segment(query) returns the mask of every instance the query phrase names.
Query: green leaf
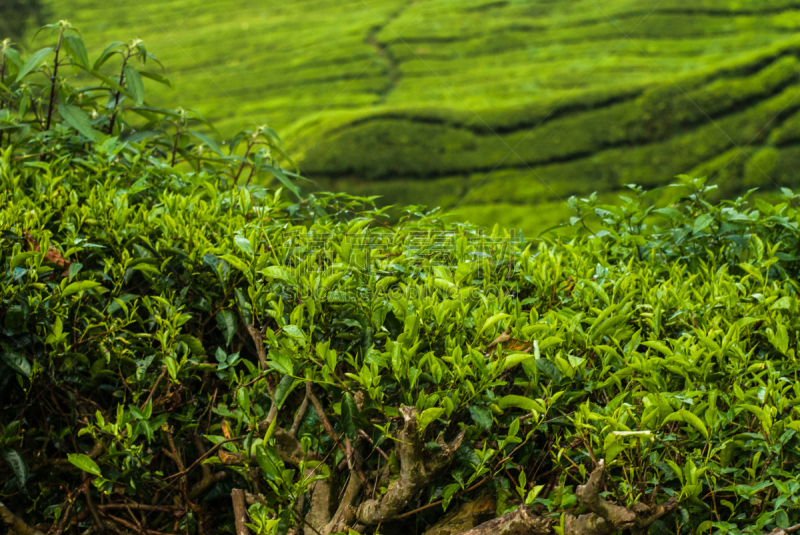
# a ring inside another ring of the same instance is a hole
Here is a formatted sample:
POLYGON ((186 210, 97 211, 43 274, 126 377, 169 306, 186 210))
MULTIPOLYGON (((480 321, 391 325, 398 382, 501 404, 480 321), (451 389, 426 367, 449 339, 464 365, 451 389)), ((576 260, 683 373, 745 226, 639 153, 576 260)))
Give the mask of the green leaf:
POLYGON ((295 325, 287 325, 282 328, 282 333, 291 338, 300 345, 304 347, 307 345, 307 339, 305 334, 300 328, 295 325))
MULTIPOLYGON (((263 444, 256 446, 256 459, 264 474, 271 476, 277 480, 281 480, 281 474, 279 466, 280 462, 276 454, 270 455, 272 449, 267 446, 263 444)), ((277 421, 276 417, 273 421, 277 421)))
POLYGON ((254 254, 252 248, 248 239, 241 235, 237 234, 234 238, 234 242, 239 249, 245 253, 251 256, 254 254))
POLYGON ((251 403, 249 395, 247 388, 239 388, 236 393, 238 405, 247 415, 250 411, 251 403))
POLYGON ((29 470, 27 465, 22 457, 16 450, 9 448, 3 448, 0 452, 11 468, 19 484, 20 488, 24 488, 28 478, 29 470))
POLYGON ((293 373, 293 364, 291 358, 277 350, 272 350, 269 354, 271 360, 267 362, 269 366, 283 374, 290 375, 293 373))
POLYGON ((510 315, 506 313, 498 313, 489 318, 484 324, 480 330, 479 334, 481 333, 498 322, 506 318, 510 317, 510 315))
POLYGON ((210 148, 219 155, 223 157, 223 152, 218 143, 206 135, 200 132, 192 130, 187 130, 187 132, 195 137, 210 148))
POLYGON ((100 469, 96 462, 87 455, 83 454, 75 454, 71 453, 67 455, 68 461, 80 469, 91 474, 102 477, 102 474, 100 469))
POLYGON ((114 313, 119 310, 124 310, 127 314, 127 309, 126 304, 131 301, 137 298, 139 296, 132 294, 127 293, 122 295, 118 298, 114 298, 114 302, 109 305, 107 312, 109 315, 114 313))
POLYGON ((30 251, 28 252, 21 252, 16 255, 11 259, 9 267, 12 272, 17 267, 24 262, 29 258, 34 256, 40 253, 34 251, 30 251))
POLYGON ((641 343, 649 348, 654 349, 660 352, 666 356, 669 357, 673 356, 673 351, 665 344, 661 342, 655 341, 646 341, 641 343))
POLYGON ((229 309, 218 311, 217 316, 217 322, 219 329, 225 334, 226 345, 230 345, 230 344, 238 329, 236 316, 234 312, 229 309))
POLYGON ((754 405, 750 404, 742 404, 740 406, 757 416, 758 420, 762 422, 769 422, 770 418, 764 410, 754 405))
POLYGON ((172 82, 167 78, 159 74, 148 71, 139 71, 140 75, 167 86, 173 88, 172 82))
POLYGON ((443 491, 442 500, 442 506, 444 511, 446 511, 453 497, 458 490, 462 487, 458 483, 453 483, 446 486, 443 491))
POLYGON ((510 368, 520 363, 529 359, 533 359, 534 357, 528 353, 518 352, 519 353, 507 354, 507 355, 503 364, 503 368, 506 369, 510 368))
POLYGON ((10 48, 3 51, 4 56, 8 59, 10 63, 17 67, 18 70, 22 67, 23 63, 18 51, 12 48, 10 48))
POLYGON ((559 383, 563 377, 562 373, 560 371, 555 363, 549 360, 544 358, 536 359, 535 358, 535 362, 538 368, 542 372, 555 383, 559 383))
POLYGON ((145 92, 144 85, 141 77, 138 71, 133 67, 129 65, 126 65, 123 70, 125 79, 125 86, 131 95, 136 106, 140 106, 144 104, 145 92))
POLYGON ((66 53, 74 60, 76 64, 82 67, 87 71, 91 70, 88 54, 82 39, 80 37, 73 35, 67 35, 64 41, 66 53))
POLYGON ((515 407, 523 409, 527 411, 536 411, 540 413, 546 412, 546 409, 541 404, 534 400, 529 398, 517 395, 506 395, 498 401, 498 406, 504 410, 511 407, 515 407))
POLYGON ((349 392, 344 394, 342 401, 341 407, 343 427, 346 436, 352 441, 356 439, 359 427, 358 420, 359 411, 352 395, 349 392))
POLYGON ((80 133, 91 140, 97 140, 100 134, 92 128, 90 116, 84 111, 77 107, 65 104, 60 104, 58 108, 60 114, 64 121, 80 133))
POLYGON ((44 60, 46 56, 53 52, 54 48, 52 47, 46 47, 32 54, 23 65, 18 73, 15 81, 18 82, 22 80, 25 76, 33 70, 39 67, 39 66, 44 60))
POLYGON ((187 345, 192 354, 197 355, 205 355, 205 350, 202 344, 199 339, 191 335, 183 334, 178 337, 179 340, 187 345))
POLYGON ((12 351, 6 351, 0 354, 0 358, 12 369, 30 378, 31 374, 31 369, 30 364, 23 354, 12 351))
POLYGON ((69 265, 68 272, 68 277, 69 281, 73 281, 71 280, 79 273, 83 266, 82 264, 77 262, 74 262, 69 265))
POLYGON ((265 433, 264 439, 265 441, 269 441, 272 437, 277 423, 278 418, 276 417, 274 418, 273 418, 266 432, 265 433))
POLYGON ((702 434, 705 439, 709 439, 709 433, 707 428, 699 417, 687 410, 683 409, 671 414, 665 418, 662 425, 672 421, 680 421, 691 424, 694 427, 702 434))
POLYGON ((93 66, 93 70, 97 70, 115 53, 114 49, 121 46, 125 46, 125 44, 121 42, 113 42, 107 46, 96 61, 93 66))
POLYGON ((429 408, 423 411, 422 412, 417 419, 417 426, 418 432, 421 436, 427 427, 433 422, 442 416, 445 412, 445 408, 432 407, 434 408, 429 408))
POLYGON ((693 232, 696 234, 704 230, 712 223, 714 219, 711 214, 703 214, 695 220, 693 227, 693 232))
POLYGON ((493 417, 491 411, 486 407, 470 405, 469 407, 469 411, 472 418, 479 426, 488 431, 491 427, 493 423, 493 417))
POLYGON ((96 287, 101 284, 93 281, 79 281, 68 285, 62 292, 62 297, 67 297, 76 293, 96 287))
POLYGON ((280 409, 291 392, 300 382, 300 381, 287 374, 281 380, 275 390, 275 402, 280 409))
POLYGON ((791 307, 791 302, 790 297, 784 296, 777 300, 770 306, 770 310, 787 310, 791 307))
POLYGON ((178 367, 178 363, 175 358, 167 355, 164 359, 164 363, 168 371, 170 377, 173 381, 177 381, 178 367))
POLYGON ((285 174, 282 169, 275 166, 267 165, 263 165, 262 168, 267 171, 271 172, 279 181, 297 197, 300 198, 300 193, 298 188, 285 174))
POLYGON ((262 270, 262 274, 268 277, 275 278, 281 280, 293 285, 296 285, 297 283, 289 270, 282 266, 274 265, 269 266, 262 270))

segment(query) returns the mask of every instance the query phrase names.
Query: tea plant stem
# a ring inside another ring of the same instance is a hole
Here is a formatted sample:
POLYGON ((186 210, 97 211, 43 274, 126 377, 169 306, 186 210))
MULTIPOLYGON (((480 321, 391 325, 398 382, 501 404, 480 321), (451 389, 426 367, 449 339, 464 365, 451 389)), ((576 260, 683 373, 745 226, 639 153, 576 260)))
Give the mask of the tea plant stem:
POLYGON ((45 128, 45 130, 49 130, 50 128, 52 116, 54 111, 56 94, 57 78, 59 63, 59 55, 62 45, 65 28, 62 27, 57 45, 55 49, 55 56, 53 70, 53 74, 51 80, 51 87, 49 99, 49 106, 45 128))

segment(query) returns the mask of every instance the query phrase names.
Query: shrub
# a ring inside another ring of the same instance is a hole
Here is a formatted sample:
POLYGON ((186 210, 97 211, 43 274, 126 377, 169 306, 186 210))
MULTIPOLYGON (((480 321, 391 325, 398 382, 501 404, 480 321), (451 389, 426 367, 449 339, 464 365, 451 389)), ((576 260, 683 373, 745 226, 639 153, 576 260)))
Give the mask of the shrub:
POLYGON ((788 190, 777 204, 743 198, 712 205, 704 179, 683 178, 668 206, 654 207, 639 187, 616 205, 601 204, 594 195, 570 201, 575 214, 563 237, 527 242, 496 228, 490 234, 413 207, 394 225, 365 198, 326 194, 291 201, 256 181, 274 177, 296 188, 271 156, 281 148, 267 128, 242 134, 229 145, 241 151, 222 156, 214 139, 188 127, 191 114, 146 108, 132 61, 148 57, 141 42, 115 48, 125 66, 117 78, 96 73, 67 24, 57 26, 60 47, 20 60, 11 52, 11 83, 3 86, 4 143, 0 160, 0 318, 0 454, 0 520, 12 534, 53 532, 178 533, 462 533, 607 534, 624 529, 654 533, 778 533, 800 521, 798 454, 798 197, 788 190), (96 87, 76 90, 41 62, 64 50, 74 66, 100 78, 96 87))

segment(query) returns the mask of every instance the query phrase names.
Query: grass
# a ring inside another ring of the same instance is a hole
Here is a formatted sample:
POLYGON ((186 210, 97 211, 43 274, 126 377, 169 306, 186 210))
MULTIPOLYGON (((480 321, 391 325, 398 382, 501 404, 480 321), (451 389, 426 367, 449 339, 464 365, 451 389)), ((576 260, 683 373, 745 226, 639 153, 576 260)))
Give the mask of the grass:
POLYGON ((389 203, 441 205, 482 223, 498 222, 530 231, 542 229, 568 214, 563 198, 592 191, 613 192, 632 182, 654 186, 669 182, 676 173, 694 172, 712 175, 724 194, 733 195, 750 187, 792 186, 800 136, 799 100, 800 2, 788 0, 573 0, 569 1, 369 0, 341 3, 328 0, 290 0, 280 3, 222 0, 136 0, 130 5, 90 0, 49 0, 45 7, 54 18, 67 18, 81 29, 91 49, 124 36, 136 35, 168 66, 176 91, 149 84, 149 100, 156 104, 191 102, 227 135, 247 123, 268 123, 283 133, 304 171, 323 187, 345 188, 353 193, 382 194, 389 203))

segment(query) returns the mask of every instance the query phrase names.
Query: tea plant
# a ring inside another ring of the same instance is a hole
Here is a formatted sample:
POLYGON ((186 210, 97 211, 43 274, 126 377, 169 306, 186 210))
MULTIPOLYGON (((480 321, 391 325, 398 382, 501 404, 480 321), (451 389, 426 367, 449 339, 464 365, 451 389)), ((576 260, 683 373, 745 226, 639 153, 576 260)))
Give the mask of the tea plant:
POLYGON ((244 132, 223 146, 196 112, 147 107, 145 83, 162 82, 143 43, 112 44, 92 64, 78 33, 63 21, 51 28, 58 42, 23 59, 8 43, 4 46, 0 170, 0 404, 0 519, 9 533, 187 533, 286 534, 378 533, 595 535, 620 532, 690 534, 791 533, 800 522, 798 336, 798 197, 787 190, 779 203, 743 198, 713 204, 705 179, 681 177, 666 205, 653 205, 638 186, 614 205, 601 204, 595 196, 570 201, 575 214, 563 236, 528 242, 496 227, 490 234, 468 225, 445 223, 438 212, 411 207, 393 224, 371 199, 329 194, 301 197, 274 132, 265 127, 244 132), (77 71, 96 80, 95 85, 75 86, 64 75, 77 71), (114 78, 97 71, 110 61, 118 61, 114 78), (273 178, 293 193, 267 188, 273 178))

